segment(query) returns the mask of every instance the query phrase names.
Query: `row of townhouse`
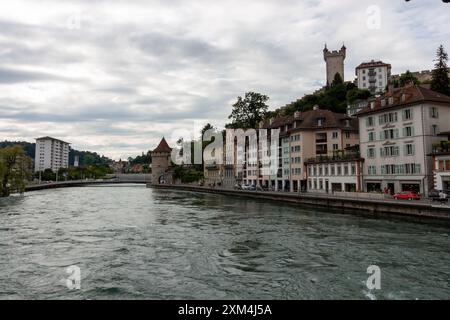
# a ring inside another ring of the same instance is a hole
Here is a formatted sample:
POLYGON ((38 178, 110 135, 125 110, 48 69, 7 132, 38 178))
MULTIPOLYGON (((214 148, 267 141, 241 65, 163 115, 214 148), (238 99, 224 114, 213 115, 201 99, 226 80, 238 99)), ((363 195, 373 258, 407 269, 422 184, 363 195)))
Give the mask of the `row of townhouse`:
POLYGON ((259 136, 257 147, 251 147, 247 139, 242 151, 237 150, 236 140, 228 141, 223 152, 228 157, 242 152, 244 161, 240 164, 236 163, 210 166, 205 165, 205 179, 207 183, 231 187, 238 183, 250 185, 259 185, 270 190, 296 192, 300 191, 327 192, 343 191, 352 192, 388 191, 392 193, 402 191, 412 190, 427 194, 431 188, 445 189, 450 187, 450 154, 447 143, 445 148, 435 148, 450 131, 450 97, 438 93, 422 87, 410 85, 402 88, 391 89, 384 95, 368 102, 366 107, 352 117, 346 114, 336 113, 316 107, 309 111, 296 113, 292 116, 278 117, 260 125, 261 129, 279 130, 279 141, 274 147, 270 145, 271 137, 259 136), (265 170, 272 164, 267 162, 267 155, 276 157, 276 170, 265 170), (268 140, 268 148, 264 149, 261 144, 263 140, 268 140))

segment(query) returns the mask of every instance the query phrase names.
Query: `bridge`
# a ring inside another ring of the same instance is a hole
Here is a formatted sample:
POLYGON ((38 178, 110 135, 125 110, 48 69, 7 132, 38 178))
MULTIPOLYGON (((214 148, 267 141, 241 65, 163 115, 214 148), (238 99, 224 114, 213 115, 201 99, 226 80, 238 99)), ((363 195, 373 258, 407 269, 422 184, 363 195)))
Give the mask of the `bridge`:
POLYGON ((151 183, 151 174, 118 174, 110 178, 102 179, 94 179, 78 180, 68 181, 50 182, 38 184, 31 184, 26 187, 24 191, 35 191, 40 190, 57 188, 74 187, 86 186, 90 185, 113 184, 147 184, 151 183))

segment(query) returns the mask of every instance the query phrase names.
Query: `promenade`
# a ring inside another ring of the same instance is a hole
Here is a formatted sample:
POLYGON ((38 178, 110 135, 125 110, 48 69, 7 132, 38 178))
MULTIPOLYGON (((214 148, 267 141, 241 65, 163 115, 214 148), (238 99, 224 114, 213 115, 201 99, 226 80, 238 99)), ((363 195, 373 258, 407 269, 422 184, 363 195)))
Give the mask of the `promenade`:
POLYGON ((428 199, 413 201, 408 201, 389 199, 376 199, 364 197, 358 194, 358 196, 352 195, 317 193, 303 193, 260 191, 253 191, 235 190, 223 188, 186 185, 157 185, 147 184, 147 187, 156 189, 177 190, 183 191, 221 194, 225 195, 294 203, 318 207, 323 207, 335 210, 344 213, 353 213, 376 216, 389 216, 414 217, 419 218, 444 220, 450 222, 450 206, 447 204, 434 203, 428 199))

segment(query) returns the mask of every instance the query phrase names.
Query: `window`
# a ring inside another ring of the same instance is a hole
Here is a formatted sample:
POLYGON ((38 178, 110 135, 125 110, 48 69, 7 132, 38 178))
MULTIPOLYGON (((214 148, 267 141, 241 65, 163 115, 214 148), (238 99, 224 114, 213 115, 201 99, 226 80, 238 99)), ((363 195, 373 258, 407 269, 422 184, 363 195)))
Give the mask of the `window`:
POLYGON ((334 177, 335 173, 335 165, 331 165, 331 175, 333 175, 334 177))
POLYGON ((322 176, 323 175, 323 171, 322 166, 319 166, 319 176, 322 176))
POLYGON ((367 151, 367 157, 370 158, 374 158, 376 155, 375 148, 368 148, 367 151))
POLYGON ((369 127, 373 127, 374 125, 374 119, 371 115, 370 117, 366 118, 366 126, 369 127))
POLYGON ((333 150, 338 150, 339 148, 338 144, 333 144, 333 150))
POLYGON ((369 140, 370 141, 374 141, 375 139, 375 132, 369 132, 368 136, 369 140))
POLYGON ((344 175, 348 176, 349 172, 349 168, 347 164, 345 164, 344 167, 344 175))
POLYGON ((412 137, 414 134, 414 127, 406 127, 404 128, 403 129, 403 136, 406 137, 412 137))
POLYGON ((335 139, 339 138, 338 137, 338 132, 333 132, 332 134, 332 138, 335 139))
POLYGON ((317 118, 317 126, 322 126, 324 124, 325 120, 325 118, 317 118))
POLYGON ((410 120, 413 118, 413 114, 411 109, 407 109, 402 111, 402 117, 403 121, 410 120))
POLYGON ((397 120, 397 112, 390 112, 392 113, 387 113, 379 116, 379 124, 382 125, 388 123, 396 122, 397 120))
POLYGON ((431 107, 430 110, 430 117, 434 118, 438 118, 438 111, 437 107, 431 107))
POLYGON ((431 135, 435 136, 439 133, 438 126, 436 125, 432 125, 431 130, 431 135))
POLYGON ((390 146, 386 147, 380 148, 380 156, 383 157, 392 157, 399 156, 399 147, 397 146, 390 146))
POLYGON ((325 165, 324 170, 324 175, 328 176, 329 172, 329 168, 328 165, 325 165))
POLYGON ((389 129, 380 132, 380 138, 381 140, 390 139, 394 139, 399 137, 399 130, 397 129, 389 129))
POLYGON ((376 166, 368 166, 368 175, 376 175, 376 166))
POLYGON ((356 166, 357 165, 353 164, 351 166, 351 173, 352 175, 356 175, 356 166))
POLYGON ((338 165, 337 168, 337 175, 342 175, 342 169, 341 165, 338 165))
POLYGON ((410 156, 415 154, 415 146, 412 144, 406 144, 405 147, 404 155, 406 156, 410 156))
POLYGON ((351 136, 351 133, 349 132, 345 132, 345 136, 348 140, 351 136))

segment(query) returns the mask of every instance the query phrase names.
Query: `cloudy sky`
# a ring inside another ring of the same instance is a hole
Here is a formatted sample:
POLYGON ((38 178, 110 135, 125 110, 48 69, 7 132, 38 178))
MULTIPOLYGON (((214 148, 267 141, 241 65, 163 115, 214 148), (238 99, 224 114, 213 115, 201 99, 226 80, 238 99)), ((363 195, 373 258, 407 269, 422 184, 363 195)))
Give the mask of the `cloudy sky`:
POLYGON ((394 73, 432 68, 435 51, 441 42, 450 51, 450 5, 437 0, 413 0, 408 3, 402 0, 256 0, 158 0, 124 1, 80 0, 76 1, 46 0, 0 1, 0 139, 33 141, 38 136, 49 135, 71 142, 75 149, 96 151, 116 159, 138 154, 154 147, 163 135, 171 139, 179 129, 193 130, 194 126, 210 122, 218 126, 223 125, 237 96, 251 90, 269 95, 272 110, 322 86, 325 81, 325 67, 322 54, 324 42, 331 49, 339 49, 344 41, 347 48, 345 80, 353 80, 355 66, 366 60, 379 59, 392 64, 394 73))

